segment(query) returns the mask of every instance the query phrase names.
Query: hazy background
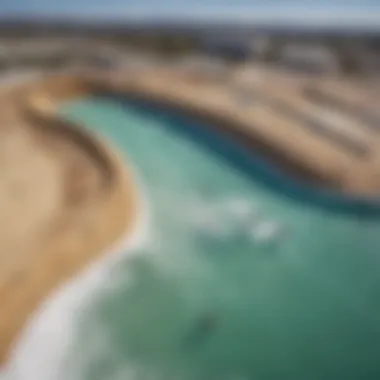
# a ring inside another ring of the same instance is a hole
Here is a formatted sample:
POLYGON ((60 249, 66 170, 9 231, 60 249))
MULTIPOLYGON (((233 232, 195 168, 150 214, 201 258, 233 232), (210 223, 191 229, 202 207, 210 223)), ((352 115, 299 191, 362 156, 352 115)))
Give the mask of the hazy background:
POLYGON ((226 20, 249 21, 293 22, 302 23, 306 26, 312 23, 320 25, 335 25, 340 24, 373 27, 380 27, 380 2, 376 0, 312 0, 308 1, 286 0, 237 0, 233 1, 221 0, 178 0, 174 2, 170 0, 107 0, 84 0, 80 1, 72 0, 61 1, 41 0, 1 0, 0 5, 0 17, 5 18, 12 17, 61 17, 80 18, 84 20, 96 19, 101 20, 143 19, 178 18, 198 20, 205 19, 209 21, 222 19, 226 20))

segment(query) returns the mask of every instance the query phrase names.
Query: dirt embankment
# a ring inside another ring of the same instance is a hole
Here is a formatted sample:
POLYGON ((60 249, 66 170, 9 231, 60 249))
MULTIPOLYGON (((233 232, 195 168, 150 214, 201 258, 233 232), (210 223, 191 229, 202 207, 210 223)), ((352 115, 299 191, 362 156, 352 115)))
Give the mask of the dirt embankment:
POLYGON ((313 184, 330 191, 365 202, 376 199, 380 189, 379 152, 380 144, 378 102, 372 97, 371 105, 367 102, 368 98, 360 95, 357 83, 350 83, 348 79, 323 77, 318 80, 305 79, 300 81, 282 74, 270 72, 262 73, 258 72, 254 80, 239 80, 235 78, 215 80, 203 77, 197 78, 183 74, 167 71, 157 72, 153 70, 142 75, 129 75, 114 73, 103 80, 97 80, 94 86, 100 91, 138 98, 161 105, 175 108, 206 121, 208 125, 237 140, 254 152, 258 153, 283 171, 296 179, 313 184), (325 87, 335 87, 334 97, 339 97, 339 107, 328 98, 327 105, 322 105, 306 95, 304 90, 311 87, 324 91, 325 87), (342 107, 341 103, 347 103, 347 96, 340 96, 350 90, 350 106, 342 107))

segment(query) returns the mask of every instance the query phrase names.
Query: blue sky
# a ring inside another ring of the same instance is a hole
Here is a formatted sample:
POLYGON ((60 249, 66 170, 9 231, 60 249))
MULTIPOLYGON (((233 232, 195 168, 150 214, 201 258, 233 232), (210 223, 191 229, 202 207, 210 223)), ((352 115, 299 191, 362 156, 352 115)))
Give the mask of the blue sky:
POLYGON ((290 23, 294 20, 306 23, 310 21, 332 23, 351 23, 355 21, 361 24, 376 25, 380 28, 380 0, 0 0, 0 16, 52 16, 73 17, 89 19, 157 18, 162 17, 201 19, 232 19, 252 21, 264 19, 286 20, 290 23))

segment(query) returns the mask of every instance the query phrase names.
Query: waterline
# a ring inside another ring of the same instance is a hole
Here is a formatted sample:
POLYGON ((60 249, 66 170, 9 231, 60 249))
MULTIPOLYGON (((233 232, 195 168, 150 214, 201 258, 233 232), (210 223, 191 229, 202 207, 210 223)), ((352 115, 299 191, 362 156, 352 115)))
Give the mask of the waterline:
MULTIPOLYGON (((120 262, 131 257, 149 242, 150 220, 150 209, 147 191, 137 174, 137 170, 129 161, 128 168, 131 180, 136 189, 138 208, 133 230, 128 232, 96 261, 75 278, 67 283, 62 285, 55 291, 49 297, 30 318, 25 329, 11 351, 3 372, 7 380, 26 380, 32 378, 43 380, 68 380, 67 373, 65 369, 65 353, 75 337, 77 319, 96 294, 97 289, 107 286, 107 279, 111 270, 120 262)), ((69 379, 81 379, 80 370, 74 369, 75 376, 69 379)))

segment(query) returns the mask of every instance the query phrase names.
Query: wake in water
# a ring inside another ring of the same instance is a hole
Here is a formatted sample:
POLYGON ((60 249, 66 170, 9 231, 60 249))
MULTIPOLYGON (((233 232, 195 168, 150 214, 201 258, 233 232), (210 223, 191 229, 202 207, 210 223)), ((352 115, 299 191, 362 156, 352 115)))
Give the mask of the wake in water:
POLYGON ((270 242, 274 242, 283 237, 286 231, 285 227, 280 222, 268 220, 254 203, 253 204, 244 198, 234 197, 224 199, 200 199, 190 207, 190 222, 196 230, 198 230, 201 234, 205 234, 218 239, 245 238, 249 238, 253 244, 261 244, 270 242))

